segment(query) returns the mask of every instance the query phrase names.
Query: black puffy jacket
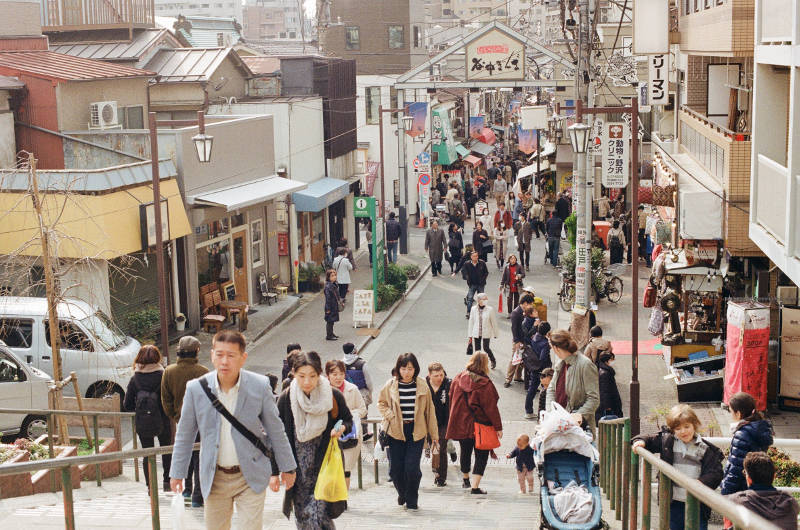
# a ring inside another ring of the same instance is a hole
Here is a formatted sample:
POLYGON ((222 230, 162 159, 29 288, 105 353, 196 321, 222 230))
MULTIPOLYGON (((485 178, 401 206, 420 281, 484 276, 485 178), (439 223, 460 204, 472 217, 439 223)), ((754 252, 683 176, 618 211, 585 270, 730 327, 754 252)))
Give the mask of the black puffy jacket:
POLYGON ((747 485, 743 473, 743 460, 749 452, 766 451, 773 442, 773 435, 771 423, 765 419, 749 422, 742 422, 738 425, 731 442, 730 453, 727 460, 727 464, 721 486, 721 494, 726 495, 747 489, 747 485))

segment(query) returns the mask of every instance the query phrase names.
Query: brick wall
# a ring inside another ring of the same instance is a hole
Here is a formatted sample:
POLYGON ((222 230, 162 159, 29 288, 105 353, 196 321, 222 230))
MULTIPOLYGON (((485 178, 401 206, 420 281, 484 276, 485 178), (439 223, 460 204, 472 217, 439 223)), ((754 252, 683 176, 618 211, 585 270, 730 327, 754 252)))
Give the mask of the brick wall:
MULTIPOLYGON (((746 72, 752 76, 753 67, 753 57, 722 57, 702 55, 689 55, 687 59, 686 86, 687 84, 687 99, 686 104, 696 111, 705 114, 707 113, 708 77, 708 64, 740 64, 740 72, 746 72)), ((736 80, 731 80, 731 84, 735 84, 736 80)))
POLYGON ((764 256, 763 252, 748 238, 749 224, 749 210, 750 206, 749 201, 738 202, 728 201, 726 205, 725 242, 726 246, 733 256, 745 257, 746 256, 764 256))

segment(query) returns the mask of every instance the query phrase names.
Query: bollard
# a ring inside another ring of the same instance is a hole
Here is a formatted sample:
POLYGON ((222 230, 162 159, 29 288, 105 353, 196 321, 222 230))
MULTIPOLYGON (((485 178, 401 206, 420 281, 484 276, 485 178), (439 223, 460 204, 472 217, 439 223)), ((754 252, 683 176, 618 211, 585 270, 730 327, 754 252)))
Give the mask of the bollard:
POLYGON ((157 472, 156 455, 152 455, 145 458, 145 462, 149 470, 149 479, 148 481, 150 493, 151 517, 153 530, 160 530, 159 503, 159 493, 157 472))
POLYGON ((697 498, 687 491, 687 495, 685 507, 685 530, 699 530, 700 512, 700 504, 697 498))
MULTIPOLYGON (((61 468, 61 477, 64 508, 65 526, 66 530, 75 530, 75 523, 71 471, 69 466, 61 468)), ((55 477, 55 470, 51 470, 51 474, 55 477)))
MULTIPOLYGON (((94 445, 94 453, 95 455, 99 454, 99 437, 98 418, 96 414, 93 417, 94 445)), ((97 486, 101 486, 102 474, 101 470, 101 466, 99 463, 95 465, 96 479, 97 486)))
POLYGON ((649 530, 651 523, 651 512, 652 502, 651 498, 652 486, 652 465, 648 462, 644 460, 643 465, 642 494, 642 530, 649 530))
POLYGON ((672 494, 671 479, 663 473, 659 471, 659 530, 668 530, 670 527, 670 507, 672 494))

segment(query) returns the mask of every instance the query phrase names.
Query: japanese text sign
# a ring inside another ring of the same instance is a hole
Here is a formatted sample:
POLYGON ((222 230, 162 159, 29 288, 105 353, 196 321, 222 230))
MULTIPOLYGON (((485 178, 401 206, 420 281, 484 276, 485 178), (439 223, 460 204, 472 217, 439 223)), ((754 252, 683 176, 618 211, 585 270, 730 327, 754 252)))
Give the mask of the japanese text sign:
POLYGON ((669 89, 668 85, 669 59, 669 54, 663 55, 653 55, 648 57, 649 67, 648 97, 650 105, 666 105, 668 102, 668 95, 669 89))
POLYGON ((511 80, 523 80, 525 76, 525 54, 524 43, 510 36, 499 30, 493 29, 466 46, 466 77, 467 81, 492 79, 511 80))
POLYGON ((629 179, 629 141, 630 135, 626 124, 621 122, 608 122, 603 125, 602 154, 602 184, 608 188, 623 188, 627 186, 629 179))

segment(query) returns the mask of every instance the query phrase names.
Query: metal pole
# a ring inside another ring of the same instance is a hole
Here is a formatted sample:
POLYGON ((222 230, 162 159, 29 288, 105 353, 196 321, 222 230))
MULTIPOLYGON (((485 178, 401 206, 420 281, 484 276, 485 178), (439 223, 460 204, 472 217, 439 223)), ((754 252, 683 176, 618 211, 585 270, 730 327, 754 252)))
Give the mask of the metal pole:
MULTIPOLYGON (((634 526, 632 527, 628 525, 629 507, 629 503, 624 497, 626 496, 622 492, 623 489, 630 486, 632 473, 631 465, 630 420, 626 419, 622 427, 622 434, 623 438, 620 450, 622 454, 622 481, 620 489, 620 499, 617 508, 617 519, 622 521, 622 530, 636 530, 634 526)), ((630 489, 627 494, 630 495, 630 489)))
POLYGON ((642 490, 642 530, 650 530, 652 503, 651 499, 652 489, 652 465, 644 459, 643 469, 642 490))
POLYGON ((631 434, 636 437, 640 432, 640 389, 638 377, 638 306, 639 302, 638 291, 639 262, 638 251, 638 199, 639 169, 638 106, 638 98, 634 96, 632 100, 631 117, 631 196, 631 245, 636 240, 635 253, 632 249, 632 311, 631 334, 632 347, 631 364, 631 380, 629 385, 630 403, 631 434))
MULTIPOLYGON (((402 254, 408 254, 408 212, 409 208, 408 193, 408 179, 406 133, 403 127, 403 118, 405 114, 404 102, 396 106, 404 110, 397 113, 397 132, 399 147, 398 178, 400 179, 399 208, 399 214, 401 226, 401 233, 399 241, 399 252, 402 254)), ((404 97, 404 90, 398 90, 398 98, 402 101, 404 97)))
MULTIPOLYGON (((381 222, 385 222, 386 218, 385 203, 385 183, 384 144, 384 129, 383 118, 384 110, 382 105, 379 105, 379 142, 381 187, 380 200, 381 204, 379 210, 381 217, 381 222)), ((388 252, 385 251, 383 256, 384 264, 384 282, 388 265, 387 258, 388 252)), ((377 250, 377 244, 374 244, 373 252, 377 250)), ((385 239, 385 224, 384 226, 384 241, 385 239)), ((377 290, 377 285, 372 287, 377 290)), ((373 227, 373 232, 374 234, 375 227, 373 227)))
MULTIPOLYGON (((98 416, 93 414, 93 422, 94 444, 94 453, 99 455, 99 435, 98 416)), ((101 486, 102 477, 102 473, 101 464, 97 463, 95 467, 96 479, 97 486, 101 486)))
POLYGON ((161 352, 169 365, 168 309, 167 307, 166 272, 163 250, 163 243, 160 188, 160 181, 158 160, 157 119, 155 112, 149 112, 150 151, 151 157, 154 215, 156 237, 155 248, 157 267, 159 302, 161 347, 161 352))
POLYGON ((672 489, 672 480, 664 473, 659 471, 659 495, 658 499, 659 509, 659 530, 666 530, 670 528, 670 506, 672 499, 671 491, 672 489))
POLYGON ((149 473, 148 482, 150 497, 151 516, 152 526, 154 530, 160 530, 159 501, 159 495, 157 475, 156 455, 152 455, 145 458, 146 465, 148 466, 149 473))
MULTIPOLYGON (((575 308, 582 310, 588 310, 591 290, 591 263, 589 253, 589 237, 585 231, 586 219, 586 210, 584 206, 586 199, 585 195, 586 187, 586 156, 575 152, 577 171, 573 177, 575 181, 573 186, 575 193, 574 203, 577 220, 576 229, 575 291, 576 289, 575 308)), ((576 99, 576 123, 583 123, 583 103, 581 99, 576 99)))

